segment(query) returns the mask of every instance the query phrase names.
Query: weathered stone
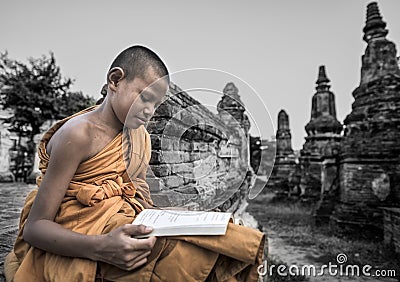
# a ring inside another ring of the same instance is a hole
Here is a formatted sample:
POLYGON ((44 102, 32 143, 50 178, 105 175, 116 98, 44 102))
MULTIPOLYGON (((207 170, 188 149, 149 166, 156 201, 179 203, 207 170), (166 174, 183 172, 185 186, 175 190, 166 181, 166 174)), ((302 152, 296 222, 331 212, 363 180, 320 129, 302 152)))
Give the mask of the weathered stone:
POLYGON ((318 91, 313 95, 312 104, 311 119, 305 127, 307 134, 306 140, 301 151, 299 160, 301 173, 300 186, 301 196, 318 200, 321 193, 321 178, 323 167, 323 162, 325 157, 334 157, 338 155, 340 149, 340 145, 342 126, 336 117, 336 109, 334 95, 330 90, 329 80, 326 75, 325 66, 320 66, 319 69, 316 90, 318 91))
POLYGON ((179 145, 179 149, 182 151, 191 151, 191 142, 184 140, 180 140, 179 145))
POLYGON ((167 100, 161 104, 156 110, 154 116, 155 117, 170 118, 175 116, 175 115, 182 109, 170 100, 167 100))
POLYGON ((261 139, 261 156, 260 165, 259 169, 257 173, 259 175, 267 176, 268 178, 272 172, 274 165, 276 154, 276 140, 271 140, 261 139))
POLYGON ((184 183, 183 177, 175 175, 170 175, 162 178, 162 179, 164 182, 165 186, 170 187, 168 188, 173 188, 182 186, 184 183))
POLYGON ((246 124, 242 123, 245 119, 244 114, 245 109, 238 93, 238 88, 233 84, 235 83, 229 82, 223 90, 224 94, 222 98, 218 103, 217 108, 220 118, 229 126, 234 128, 238 126, 238 125, 242 127, 246 124))
POLYGON ((318 201, 314 210, 315 221, 317 225, 325 224, 329 222, 332 213, 336 204, 337 204, 339 195, 339 170, 338 161, 336 157, 325 157, 322 163, 321 186, 321 192, 319 201, 318 201))
POLYGON ((171 174, 171 166, 167 164, 161 164, 159 165, 152 165, 151 168, 155 176, 160 177, 167 176, 171 174))
POLYGON ((161 134, 159 135, 155 134, 151 134, 152 149, 155 150, 165 150, 169 151, 176 150, 179 146, 179 139, 161 134))
POLYGON ((163 190, 166 190, 166 188, 162 181, 162 179, 154 176, 147 176, 146 181, 149 186, 151 194, 153 195, 153 192, 159 192, 163 190))
POLYGON ((155 151, 153 150, 151 154, 150 165, 163 163, 163 159, 162 156, 161 151, 155 151))
POLYGON ((390 192, 390 180, 387 174, 383 172, 373 180, 371 184, 374 195, 381 201, 383 201, 389 196, 390 192))
POLYGON ((162 163, 171 164, 175 163, 179 163, 183 162, 182 157, 184 154, 188 154, 186 152, 176 151, 162 151, 162 163))
POLYGON ((179 155, 178 155, 180 159, 180 163, 186 163, 190 161, 191 159, 192 152, 191 154, 191 152, 187 152, 179 151, 179 155))
POLYGON ((208 144, 204 142, 193 142, 192 145, 192 150, 194 151, 207 152, 208 150, 208 144))
MULTIPOLYGON (((152 147, 152 156, 150 162, 153 171, 148 173, 148 178, 152 183, 153 199, 157 205, 157 200, 174 205, 181 205, 208 208, 213 208, 214 196, 218 194, 219 198, 226 200, 232 195, 227 193, 232 183, 240 176, 236 171, 247 171, 248 151, 243 147, 246 143, 238 132, 238 127, 231 127, 232 123, 227 124, 177 86, 171 82, 167 101, 157 109, 155 117, 148 124, 147 129, 151 135, 152 147), (233 154, 229 156, 229 165, 226 156, 220 157, 218 145, 221 140, 229 140, 233 154), (232 175, 232 177, 220 178, 219 175, 232 175), (196 191, 196 193, 184 194, 188 191, 196 191)), ((229 104, 229 111, 236 117, 242 116, 243 126, 249 128, 243 115, 244 108, 241 107, 241 102, 234 85, 228 84, 224 94, 233 96, 239 104, 229 104)), ((238 201, 229 201, 229 203, 237 203, 238 201)))
POLYGON ((397 253, 400 253, 400 208, 382 208, 384 216, 383 222, 384 224, 384 241, 389 247, 394 248, 397 253))
POLYGON ((187 163, 173 164, 172 163, 171 168, 172 173, 181 175, 187 173, 192 173, 193 171, 193 163, 189 163, 191 162, 187 163))
POLYGON ((280 195, 289 196, 292 192, 289 183, 290 178, 293 174, 296 168, 296 162, 291 143, 291 135, 289 123, 289 117, 285 111, 281 110, 278 115, 278 128, 276 134, 276 153, 274 166, 271 174, 268 180, 267 185, 268 190, 271 190, 280 195))
POLYGON ((278 129, 276 135, 276 153, 277 157, 282 155, 283 156, 287 156, 294 153, 293 152, 291 141, 291 135, 289 121, 289 117, 287 113, 282 109, 279 113, 278 116, 278 129))
POLYGON ((363 230, 363 234, 372 230, 373 236, 381 237, 383 233, 383 215, 380 206, 391 207, 398 207, 400 202, 400 163, 399 158, 400 150, 400 71, 397 60, 395 44, 385 38, 388 32, 380 14, 376 3, 370 3, 367 8, 367 18, 363 38, 368 44, 365 53, 362 57, 361 77, 360 84, 353 92, 354 101, 351 112, 344 121, 346 128, 341 146, 340 165, 340 200, 332 216, 332 223, 341 229, 346 228, 350 232, 363 230))

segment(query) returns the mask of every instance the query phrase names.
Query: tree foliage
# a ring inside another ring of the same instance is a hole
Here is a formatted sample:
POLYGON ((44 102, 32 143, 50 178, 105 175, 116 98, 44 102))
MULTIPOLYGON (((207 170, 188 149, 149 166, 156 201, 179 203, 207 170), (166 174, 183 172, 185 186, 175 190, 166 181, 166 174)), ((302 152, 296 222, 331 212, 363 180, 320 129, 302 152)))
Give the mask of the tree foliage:
POLYGON ((69 90, 72 84, 72 80, 61 75, 60 68, 56 65, 56 61, 52 52, 49 57, 45 56, 35 59, 30 57, 27 64, 14 60, 9 59, 7 52, 0 54, 0 103, 4 109, 12 109, 13 115, 5 121, 9 126, 9 130, 16 132, 20 136, 25 136, 32 140, 36 134, 40 133, 40 129, 44 122, 63 118, 91 105, 94 105, 95 101, 81 92, 72 92, 69 90))

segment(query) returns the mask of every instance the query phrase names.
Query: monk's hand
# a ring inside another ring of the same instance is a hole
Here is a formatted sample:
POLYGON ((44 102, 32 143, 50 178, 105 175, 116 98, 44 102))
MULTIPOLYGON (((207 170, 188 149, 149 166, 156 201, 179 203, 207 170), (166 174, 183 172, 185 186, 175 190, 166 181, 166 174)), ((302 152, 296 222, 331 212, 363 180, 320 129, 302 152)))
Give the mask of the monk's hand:
POLYGON ((143 235, 150 233, 152 229, 143 225, 126 224, 118 228, 107 234, 100 235, 99 244, 95 253, 94 260, 102 261, 106 263, 114 265, 124 270, 132 270, 141 266, 147 262, 147 258, 150 254, 153 247, 156 241, 156 237, 148 237, 144 239, 139 239, 133 238, 134 236, 143 235))

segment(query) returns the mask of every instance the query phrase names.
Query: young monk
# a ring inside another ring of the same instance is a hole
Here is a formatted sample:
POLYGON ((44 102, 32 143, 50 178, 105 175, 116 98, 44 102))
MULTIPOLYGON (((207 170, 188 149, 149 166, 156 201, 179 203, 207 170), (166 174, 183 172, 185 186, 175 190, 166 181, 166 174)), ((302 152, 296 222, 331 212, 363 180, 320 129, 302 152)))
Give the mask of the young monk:
POLYGON ((158 56, 146 47, 134 46, 122 51, 113 62, 107 75, 107 96, 101 105, 89 108, 57 123, 44 135, 39 145, 40 168, 42 175, 37 179, 38 189, 28 195, 21 217, 19 234, 12 253, 7 256, 5 263, 5 273, 8 281, 203 281, 216 281, 257 280, 257 268, 262 262, 264 235, 257 231, 241 226, 230 224, 226 236, 185 236, 170 238, 157 238, 136 239, 132 236, 150 233, 152 228, 130 224, 138 213, 153 206, 145 177, 151 151, 149 135, 143 125, 150 119, 161 102, 168 88, 169 80, 167 68, 158 56), (129 144, 128 155, 123 149, 127 139, 129 144), (129 167, 126 167, 125 157, 129 158, 129 167), (130 129, 123 131, 124 126, 130 129))

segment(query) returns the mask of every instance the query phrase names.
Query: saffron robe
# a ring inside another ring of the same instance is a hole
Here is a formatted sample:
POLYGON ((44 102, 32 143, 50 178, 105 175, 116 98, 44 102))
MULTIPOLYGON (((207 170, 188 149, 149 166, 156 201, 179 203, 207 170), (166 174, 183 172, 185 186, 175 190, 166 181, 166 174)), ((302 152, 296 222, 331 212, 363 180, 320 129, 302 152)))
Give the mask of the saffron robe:
MULTIPOLYGON (((19 233, 15 243, 13 252, 9 254, 5 262, 5 271, 7 278, 16 282, 35 281, 144 281, 236 281, 237 279, 245 281, 257 281, 257 266, 262 263, 264 243, 264 233, 249 228, 229 223, 226 236, 186 236, 158 238, 147 263, 139 268, 129 272, 107 264, 86 259, 56 255, 31 246, 22 239, 23 228, 37 192, 35 189, 28 195, 23 209, 21 213, 19 233), (14 268, 9 261, 14 261, 14 268)), ((125 139, 121 137, 128 132, 118 134, 109 144, 93 157, 80 164, 68 188, 55 218, 56 222, 64 227, 79 233, 90 235, 105 234, 122 225, 131 223, 137 214, 145 208, 152 206, 149 189, 145 177, 151 151, 150 137, 145 128, 142 126, 129 132, 125 139), (129 168, 125 164, 125 158, 129 158, 129 168)), ((57 123, 43 136, 38 147, 41 174, 36 181, 39 188, 50 158, 46 151, 46 146, 52 135, 68 120, 77 115, 93 110, 94 106, 57 123)))

